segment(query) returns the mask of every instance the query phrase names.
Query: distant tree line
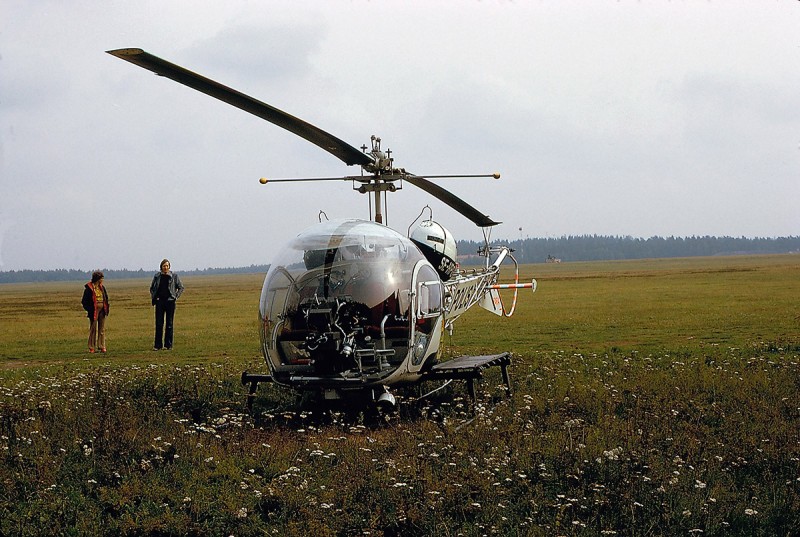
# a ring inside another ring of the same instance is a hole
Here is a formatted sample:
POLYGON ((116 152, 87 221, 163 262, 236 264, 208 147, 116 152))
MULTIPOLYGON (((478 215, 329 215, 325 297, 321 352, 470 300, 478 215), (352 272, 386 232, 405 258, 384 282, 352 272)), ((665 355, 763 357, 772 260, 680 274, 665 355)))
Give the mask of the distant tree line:
MULTIPOLYGON (((0 271, 0 283, 13 283, 59 281, 81 281, 90 279, 92 271, 84 271, 72 269, 57 269, 55 270, 36 270, 0 271)), ((270 265, 251 265, 247 267, 214 268, 198 269, 187 271, 180 271, 180 276, 193 275, 208 275, 223 274, 266 273, 270 265)), ((102 269, 107 280, 120 279, 149 278, 154 274, 155 270, 102 269)))
MULTIPOLYGON (((545 263, 548 258, 559 259, 564 262, 579 261, 682 257, 755 254, 800 253, 800 236, 772 238, 720 237, 709 236, 636 238, 628 236, 579 235, 554 238, 530 238, 513 241, 493 241, 492 245, 505 244, 514 249, 514 255, 519 263, 545 263)), ((0 271, 0 283, 89 280, 91 272, 71 269, 0 271)), ((188 271, 179 271, 181 275, 201 275, 258 273, 265 274, 269 268, 269 264, 244 267, 211 268, 188 271)), ((484 259, 476 254, 484 244, 472 241, 458 241, 459 263, 467 265, 480 263, 484 259)), ((154 274, 153 270, 103 269, 107 279, 147 278, 154 274)))
MULTIPOLYGON (((772 238, 720 237, 709 236, 636 238, 627 236, 580 235, 582 236, 564 236, 556 238, 530 238, 513 241, 493 241, 492 245, 505 244, 514 249, 514 256, 519 263, 542 263, 551 260, 559 259, 564 262, 579 261, 633 259, 755 254, 800 253, 800 236, 772 238)), ((471 241, 458 241, 459 263, 464 264, 479 263, 483 259, 475 254, 483 244, 471 241)))

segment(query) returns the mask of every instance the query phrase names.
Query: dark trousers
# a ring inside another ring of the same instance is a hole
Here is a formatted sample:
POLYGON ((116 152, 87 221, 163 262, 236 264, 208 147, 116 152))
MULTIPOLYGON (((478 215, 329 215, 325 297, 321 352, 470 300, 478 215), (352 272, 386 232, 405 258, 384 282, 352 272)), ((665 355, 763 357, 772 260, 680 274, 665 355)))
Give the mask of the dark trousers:
POLYGON ((106 318, 104 309, 99 309, 96 320, 91 318, 89 320, 90 324, 88 344, 90 350, 98 349, 99 350, 103 350, 106 348, 104 327, 106 318))
POLYGON ((163 335, 163 347, 170 349, 173 345, 173 323, 176 301, 158 299, 155 305, 155 333, 154 348, 162 349, 162 333, 163 335))

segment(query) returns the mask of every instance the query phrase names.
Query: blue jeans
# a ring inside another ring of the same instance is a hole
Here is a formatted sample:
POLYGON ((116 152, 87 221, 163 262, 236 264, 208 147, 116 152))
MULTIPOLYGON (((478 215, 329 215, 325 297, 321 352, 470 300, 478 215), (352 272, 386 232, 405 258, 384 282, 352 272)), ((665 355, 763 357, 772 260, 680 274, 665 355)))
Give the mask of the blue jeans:
POLYGON ((155 333, 154 348, 162 349, 162 333, 163 335, 163 347, 169 349, 173 347, 173 322, 176 302, 172 300, 165 300, 157 299, 155 306, 155 333))

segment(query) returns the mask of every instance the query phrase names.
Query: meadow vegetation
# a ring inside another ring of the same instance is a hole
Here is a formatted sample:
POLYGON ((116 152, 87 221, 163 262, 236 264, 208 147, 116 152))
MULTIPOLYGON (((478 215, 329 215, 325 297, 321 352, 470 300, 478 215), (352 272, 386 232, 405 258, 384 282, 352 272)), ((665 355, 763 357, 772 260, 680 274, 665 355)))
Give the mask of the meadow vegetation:
POLYGON ((111 300, 107 356, 85 352, 88 323, 80 307, 81 283, 0 284, 0 535, 466 535, 632 535, 800 535, 800 256, 787 255, 525 265, 524 276, 538 278, 538 292, 520 296, 514 318, 504 320, 476 308, 460 319, 452 337, 447 336, 444 357, 512 351, 513 396, 504 397, 498 371, 487 372, 473 410, 462 385, 453 385, 422 404, 407 393, 399 413, 377 419, 336 411, 323 414, 300 408, 293 394, 272 385, 261 385, 252 413, 246 412, 241 370, 266 372, 259 350, 256 313, 262 275, 185 277, 186 290, 177 309, 175 351, 152 352, 152 311, 146 280, 106 281, 111 300))

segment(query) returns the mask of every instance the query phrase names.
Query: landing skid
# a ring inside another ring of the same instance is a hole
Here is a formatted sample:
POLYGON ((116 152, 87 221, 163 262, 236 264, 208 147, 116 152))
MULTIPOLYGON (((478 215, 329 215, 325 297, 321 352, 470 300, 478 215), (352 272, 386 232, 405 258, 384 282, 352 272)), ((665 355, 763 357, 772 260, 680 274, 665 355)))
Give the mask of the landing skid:
MULTIPOLYGON (((466 380, 468 392, 474 407, 476 401, 475 380, 482 378, 483 371, 492 367, 500 367, 503 381, 507 396, 511 396, 511 387, 508 367, 511 362, 511 356, 508 351, 501 354, 472 356, 461 356, 432 366, 422 377, 421 381, 460 380, 466 380)), ((253 401, 256 395, 258 384, 264 382, 272 382, 273 378, 266 374, 251 374, 246 371, 241 375, 241 383, 245 386, 249 385, 249 392, 247 396, 247 405, 248 411, 252 411, 253 401)))

